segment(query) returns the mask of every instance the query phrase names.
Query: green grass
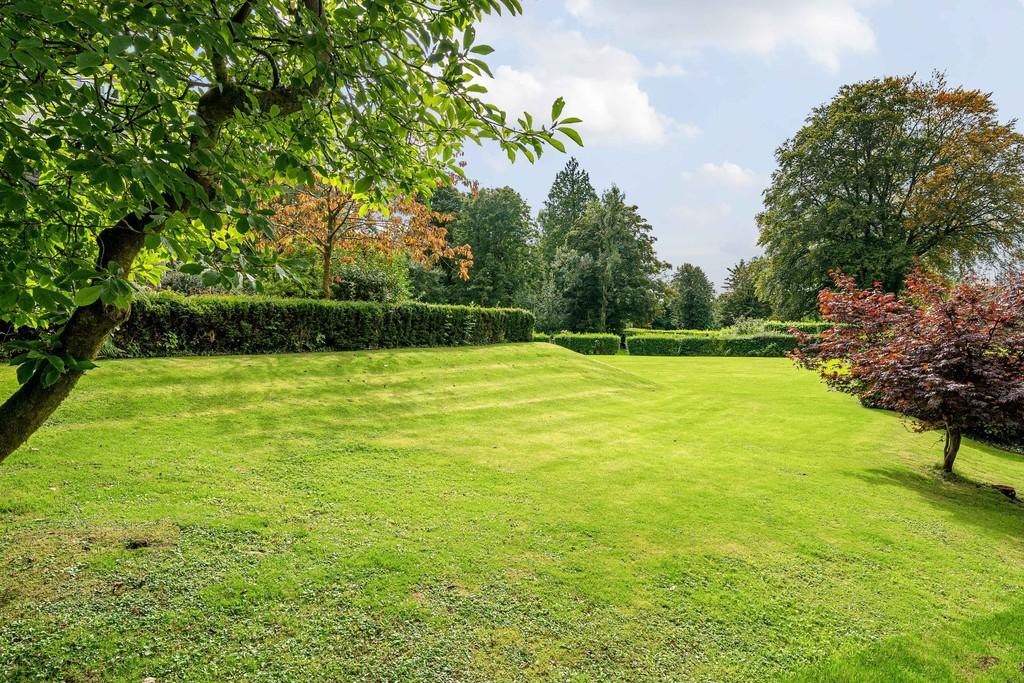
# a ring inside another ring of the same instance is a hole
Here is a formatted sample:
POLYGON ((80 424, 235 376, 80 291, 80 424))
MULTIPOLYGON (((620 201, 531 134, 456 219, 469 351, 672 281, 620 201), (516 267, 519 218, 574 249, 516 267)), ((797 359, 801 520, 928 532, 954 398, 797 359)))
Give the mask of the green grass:
MULTIPOLYGON (((663 680, 1018 680, 1024 678, 1024 509, 979 483, 1024 484, 1024 458, 967 442, 957 465, 963 478, 943 479, 935 468, 942 447, 936 434, 913 434, 893 415, 863 409, 783 359, 584 357, 544 343, 483 348, 107 362, 90 374, 50 423, 0 469, 0 680, 320 681, 663 680)), ((13 373, 3 371, 0 390, 13 387, 13 373)))

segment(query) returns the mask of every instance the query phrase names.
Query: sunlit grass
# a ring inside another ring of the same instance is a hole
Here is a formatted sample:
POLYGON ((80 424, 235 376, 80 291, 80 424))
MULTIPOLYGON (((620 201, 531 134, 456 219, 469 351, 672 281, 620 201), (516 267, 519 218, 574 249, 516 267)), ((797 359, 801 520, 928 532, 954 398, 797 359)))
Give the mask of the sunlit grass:
MULTIPOLYGON (((0 680, 233 680, 767 680, 791 675, 805 680, 1014 679, 1024 660, 1024 510, 981 483, 1007 483, 1024 489, 1024 458, 967 442, 957 462, 962 478, 944 480, 935 469, 941 452, 939 436, 913 434, 890 414, 866 410, 781 359, 584 357, 544 343, 484 348, 110 362, 89 375, 52 422, 0 468, 0 680)), ((4 371, 0 386, 13 386, 13 373, 4 371)))

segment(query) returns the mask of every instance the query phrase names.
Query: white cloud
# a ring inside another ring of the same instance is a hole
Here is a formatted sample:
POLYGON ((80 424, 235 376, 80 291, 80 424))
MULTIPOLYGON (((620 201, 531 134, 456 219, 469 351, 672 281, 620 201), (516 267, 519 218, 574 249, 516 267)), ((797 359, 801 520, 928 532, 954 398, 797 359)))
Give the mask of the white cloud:
POLYGON ((705 163, 695 171, 689 171, 682 173, 685 181, 701 181, 712 185, 733 187, 737 188, 759 186, 764 179, 755 172, 738 164, 728 161, 724 161, 720 163, 705 163))
POLYGON ((727 269, 742 258, 749 258, 758 254, 757 242, 757 231, 748 213, 750 207, 744 202, 738 206, 724 201, 708 201, 698 197, 685 197, 684 203, 675 205, 669 212, 666 220, 658 227, 658 253, 676 266, 686 262, 700 265, 714 282, 720 286, 727 274, 727 269))
POLYGON ((741 258, 749 258, 759 252, 755 246, 758 234, 754 219, 755 214, 762 208, 760 193, 768 178, 740 164, 726 160, 715 163, 705 163, 692 170, 682 173, 682 179, 664 225, 659 226, 658 237, 659 253, 674 263, 690 262, 700 264, 714 281, 721 283, 726 275, 727 269, 741 258))
POLYGON ((685 73, 680 66, 662 63, 647 67, 632 53, 611 45, 594 43, 578 32, 549 27, 536 31, 525 21, 502 37, 514 40, 521 57, 516 66, 505 64, 494 69, 494 79, 482 82, 490 90, 486 98, 515 115, 525 110, 541 117, 547 113, 556 97, 563 96, 567 103, 564 114, 584 119, 579 128, 586 144, 660 144, 672 138, 693 138, 701 132, 694 124, 677 121, 657 109, 640 82, 649 78, 677 77, 685 73))
POLYGON ((694 52, 709 48, 766 55, 787 47, 799 49, 815 62, 833 71, 837 69, 843 54, 871 52, 875 46, 875 35, 868 21, 859 9, 874 0, 634 0, 627 4, 620 0, 565 0, 567 12, 586 24, 600 25, 628 37, 641 37, 647 42, 683 52, 694 52))

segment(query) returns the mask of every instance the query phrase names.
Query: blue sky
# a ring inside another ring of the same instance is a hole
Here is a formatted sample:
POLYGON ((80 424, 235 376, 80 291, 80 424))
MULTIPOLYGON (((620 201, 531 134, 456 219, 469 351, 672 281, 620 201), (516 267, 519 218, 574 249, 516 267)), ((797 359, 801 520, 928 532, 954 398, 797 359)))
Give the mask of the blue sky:
MULTIPOLYGON (((774 167, 773 150, 800 127, 812 107, 829 100, 840 85, 878 76, 945 71, 951 83, 992 92, 1003 119, 1024 117, 1024 1, 1010 0, 524 0, 525 15, 487 19, 478 37, 497 49, 488 59, 497 78, 487 83, 491 100, 516 113, 526 109, 545 119, 556 95, 567 99, 566 113, 582 117, 585 148, 569 149, 586 168, 599 191, 615 182, 654 227, 660 257, 676 266, 686 261, 702 266, 719 288, 730 264, 758 253, 755 217, 761 206, 761 193, 774 167)), ((532 166, 523 159, 512 166, 498 149, 470 147, 467 154, 468 172, 485 186, 511 185, 523 194, 535 212, 540 208, 553 178, 568 157, 552 152, 532 166)))

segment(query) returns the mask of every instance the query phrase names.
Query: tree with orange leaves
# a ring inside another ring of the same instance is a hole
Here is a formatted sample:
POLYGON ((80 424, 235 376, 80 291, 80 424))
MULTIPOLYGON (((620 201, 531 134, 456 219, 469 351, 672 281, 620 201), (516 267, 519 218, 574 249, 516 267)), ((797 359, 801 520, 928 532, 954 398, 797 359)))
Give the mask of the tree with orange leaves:
POLYGON ((1024 254, 1024 137, 1015 130, 1015 121, 1001 122, 990 94, 948 85, 941 73, 926 82, 909 77, 889 77, 843 86, 832 101, 813 110, 805 126, 776 151, 778 165, 764 196, 765 211, 758 216, 761 243, 767 253, 758 284, 779 315, 792 319, 814 312, 817 292, 830 285, 829 270, 841 269, 863 287, 879 281, 886 291, 898 291, 917 260, 941 273, 967 270, 979 263, 1013 262, 1024 254))
POLYGON ((461 278, 466 279, 473 262, 470 246, 449 244, 447 226, 452 217, 435 211, 416 199, 405 197, 394 200, 386 210, 375 209, 362 202, 340 181, 316 176, 314 184, 282 189, 282 193, 265 207, 272 212, 271 221, 276 227, 275 248, 288 248, 299 242, 313 246, 320 255, 322 264, 322 289, 324 298, 331 298, 334 266, 337 255, 373 252, 389 255, 403 254, 428 268, 443 260, 454 263, 461 278))

